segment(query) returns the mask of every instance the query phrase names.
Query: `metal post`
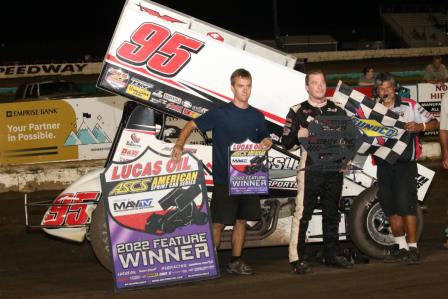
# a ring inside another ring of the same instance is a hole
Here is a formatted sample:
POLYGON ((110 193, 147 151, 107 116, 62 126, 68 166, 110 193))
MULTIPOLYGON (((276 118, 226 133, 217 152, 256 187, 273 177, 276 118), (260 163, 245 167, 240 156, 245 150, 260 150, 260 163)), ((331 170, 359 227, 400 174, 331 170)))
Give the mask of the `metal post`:
POLYGON ((274 39, 280 36, 280 28, 278 22, 278 5, 277 0, 273 0, 273 19, 274 39))

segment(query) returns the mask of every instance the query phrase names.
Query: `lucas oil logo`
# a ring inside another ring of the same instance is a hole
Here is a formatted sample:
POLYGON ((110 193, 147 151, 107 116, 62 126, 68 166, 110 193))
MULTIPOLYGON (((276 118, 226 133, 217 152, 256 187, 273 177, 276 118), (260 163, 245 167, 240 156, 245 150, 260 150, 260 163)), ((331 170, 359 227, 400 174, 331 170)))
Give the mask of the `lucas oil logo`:
POLYGON ((363 119, 355 117, 353 119, 355 126, 359 129, 366 135, 370 137, 377 137, 394 138, 398 135, 398 131, 396 128, 392 127, 385 126, 375 120, 369 119, 363 119))

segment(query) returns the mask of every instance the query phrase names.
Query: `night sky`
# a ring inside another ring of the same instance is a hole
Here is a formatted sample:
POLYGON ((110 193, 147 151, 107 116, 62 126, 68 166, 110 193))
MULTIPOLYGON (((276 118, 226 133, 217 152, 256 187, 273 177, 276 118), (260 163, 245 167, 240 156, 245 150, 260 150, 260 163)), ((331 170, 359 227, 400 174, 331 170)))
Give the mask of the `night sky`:
MULTIPOLYGON (((4 0, 2 4, 2 16, 0 20, 1 31, 0 38, 0 62, 23 61, 34 61, 50 59, 70 59, 88 54, 101 58, 105 52, 122 9, 125 0, 95 1, 30 1, 4 0)), ((277 0, 280 35, 331 34, 339 41, 356 39, 375 40, 381 39, 381 26, 378 1, 360 1, 348 8, 347 1, 336 2, 310 1, 304 5, 304 1, 284 0, 277 0), (351 13, 354 9, 357 13, 351 13)), ((228 0, 224 1, 212 0, 156 0, 156 2, 255 40, 272 39, 274 35, 273 0, 228 0)), ((417 3, 429 1, 413 1, 417 3)))

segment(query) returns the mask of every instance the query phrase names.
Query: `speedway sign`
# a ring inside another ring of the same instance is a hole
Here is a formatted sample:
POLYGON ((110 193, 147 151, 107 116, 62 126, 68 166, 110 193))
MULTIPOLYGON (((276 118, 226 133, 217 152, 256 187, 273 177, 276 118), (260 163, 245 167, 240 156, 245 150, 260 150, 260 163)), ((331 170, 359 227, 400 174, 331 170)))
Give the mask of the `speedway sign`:
POLYGON ((185 119, 194 119, 214 107, 233 100, 230 88, 230 76, 233 71, 242 67, 250 71, 253 79, 251 98, 252 105, 264 113, 274 140, 279 141, 289 107, 297 103, 297 99, 305 99, 307 95, 304 86, 304 74, 293 70, 295 58, 236 35, 153 2, 144 0, 128 0, 125 5, 118 24, 104 60, 104 64, 97 86, 113 93, 121 95, 160 111, 185 119), (279 102, 283 105, 271 105, 279 102))
POLYGON ((186 152, 179 161, 158 153, 149 147, 135 160, 123 162, 113 162, 101 176, 102 191, 105 196, 110 247, 114 264, 115 288, 120 289, 150 287, 174 284, 182 282, 215 278, 219 276, 218 268, 213 243, 202 164, 193 156, 186 152))

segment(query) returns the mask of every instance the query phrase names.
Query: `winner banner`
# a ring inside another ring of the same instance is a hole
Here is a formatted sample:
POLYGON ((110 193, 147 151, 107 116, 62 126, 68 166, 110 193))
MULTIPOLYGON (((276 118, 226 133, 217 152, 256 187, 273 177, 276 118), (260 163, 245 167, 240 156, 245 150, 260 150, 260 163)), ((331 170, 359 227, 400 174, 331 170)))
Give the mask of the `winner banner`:
POLYGON ((262 194, 268 194, 269 190, 268 183, 268 151, 263 149, 260 144, 251 142, 250 140, 246 140, 244 143, 238 144, 232 144, 229 149, 229 195, 262 194))
POLYGON ((107 214, 107 218, 110 247, 113 260, 116 289, 122 289, 161 286, 196 280, 203 280, 219 277, 219 272, 213 242, 202 164, 189 153, 185 153, 178 162, 167 156, 156 152, 149 147, 139 157, 131 161, 112 163, 101 176, 101 180, 107 214))

